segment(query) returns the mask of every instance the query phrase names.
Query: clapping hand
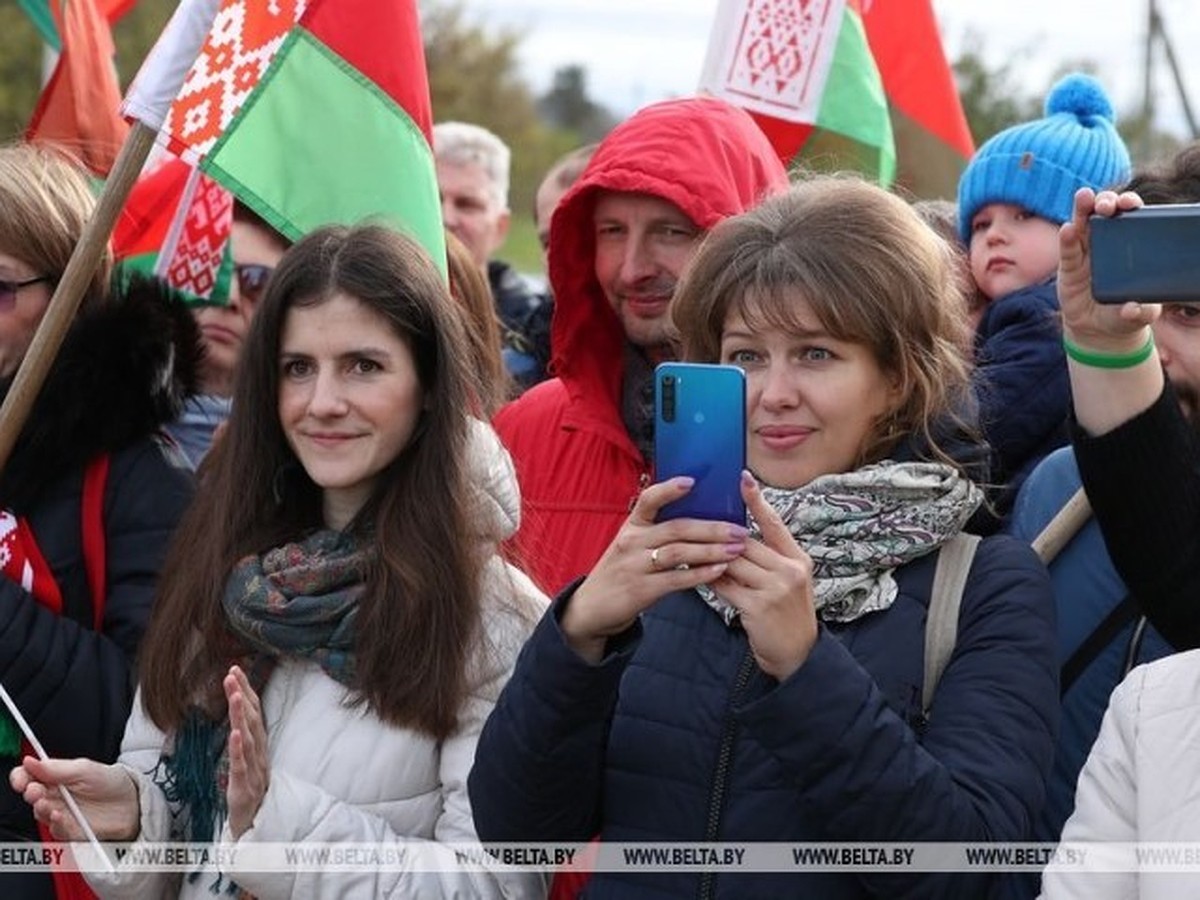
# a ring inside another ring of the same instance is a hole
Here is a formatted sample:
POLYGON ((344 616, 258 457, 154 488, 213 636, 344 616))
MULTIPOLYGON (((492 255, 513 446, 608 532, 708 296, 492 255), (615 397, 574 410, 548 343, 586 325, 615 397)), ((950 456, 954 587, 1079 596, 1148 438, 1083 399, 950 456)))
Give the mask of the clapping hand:
POLYGON ((228 739, 229 775, 226 797, 230 829, 235 839, 240 837, 252 824, 266 794, 269 783, 269 762, 266 731, 259 698, 242 669, 234 664, 230 669, 223 682, 229 710, 230 734, 228 739))

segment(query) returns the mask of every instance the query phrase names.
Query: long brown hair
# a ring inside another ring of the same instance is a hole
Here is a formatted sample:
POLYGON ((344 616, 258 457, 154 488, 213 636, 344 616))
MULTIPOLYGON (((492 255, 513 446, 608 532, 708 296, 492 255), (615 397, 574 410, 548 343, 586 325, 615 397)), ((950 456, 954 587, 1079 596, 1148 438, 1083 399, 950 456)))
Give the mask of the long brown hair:
POLYGON ((492 292, 487 280, 463 242, 446 229, 445 233, 450 291, 464 312, 468 341, 483 386, 480 398, 484 415, 489 418, 514 394, 513 381, 504 363, 502 352, 503 342, 500 322, 496 314, 492 292))
POLYGON ((896 377, 902 403, 875 423, 862 446, 858 466, 881 460, 902 440, 915 433, 939 460, 958 465, 939 445, 938 436, 952 420, 961 433, 970 433, 970 366, 963 352, 968 327, 954 272, 952 252, 902 199, 853 176, 813 176, 744 214, 725 220, 713 229, 698 250, 678 288, 672 304, 672 318, 688 361, 717 362, 727 312, 736 308, 752 326, 798 331, 792 298, 802 296, 832 337, 868 347, 884 372, 896 377))
POLYGON ((468 536, 474 533, 466 454, 469 401, 477 390, 461 318, 435 266, 415 241, 382 226, 324 227, 303 238, 281 259, 251 326, 236 376, 228 431, 212 452, 209 468, 169 550, 140 661, 140 680, 147 713, 163 730, 179 727, 190 705, 200 702, 214 715, 225 707, 219 684, 229 664, 246 652, 227 627, 221 604, 226 578, 237 560, 299 538, 322 526, 321 491, 303 470, 285 439, 278 414, 280 335, 290 308, 320 304, 344 293, 379 313, 411 349, 426 406, 411 441, 379 476, 375 492, 348 528, 379 547, 356 618, 357 698, 393 725, 415 728, 440 740, 453 730, 466 689, 466 662, 480 631, 480 577, 484 560, 468 536))

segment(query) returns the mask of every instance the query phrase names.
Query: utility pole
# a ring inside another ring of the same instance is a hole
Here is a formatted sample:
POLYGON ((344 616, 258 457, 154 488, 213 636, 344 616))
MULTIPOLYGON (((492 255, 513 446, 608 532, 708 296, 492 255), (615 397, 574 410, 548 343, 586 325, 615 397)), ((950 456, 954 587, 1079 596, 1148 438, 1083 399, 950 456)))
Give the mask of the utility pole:
POLYGON ((1143 159, 1147 158, 1151 151, 1151 134, 1153 127, 1155 94, 1153 81, 1154 61, 1154 46, 1158 22, 1156 0, 1148 0, 1146 34, 1144 51, 1142 119, 1143 125, 1139 141, 1138 156, 1143 159))
POLYGON ((1200 131, 1174 50, 1155 0, 1148 0, 1148 15, 1145 50, 1144 71, 1143 115, 1145 124, 1140 143, 1139 154, 1146 161, 1152 152, 1152 134, 1155 110, 1155 95, 1153 83, 1154 49, 1156 41, 1161 43, 1190 134, 1190 141, 1200 137, 1200 131))

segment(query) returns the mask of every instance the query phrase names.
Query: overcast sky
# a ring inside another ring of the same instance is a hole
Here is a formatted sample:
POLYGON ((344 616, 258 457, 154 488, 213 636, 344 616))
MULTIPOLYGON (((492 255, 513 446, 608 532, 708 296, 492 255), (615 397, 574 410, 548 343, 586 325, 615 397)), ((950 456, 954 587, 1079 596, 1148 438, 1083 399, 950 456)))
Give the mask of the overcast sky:
MULTIPOLYGON (((480 22, 518 29, 526 35, 520 49, 525 75, 537 91, 546 89, 557 67, 577 62, 587 69, 591 94, 623 115, 652 100, 695 91, 718 0, 466 0, 467 9, 480 22)), ((1053 72, 1065 63, 1088 59, 1095 61, 1119 112, 1135 110, 1142 102, 1147 0, 933 0, 949 58, 954 59, 970 32, 979 36, 987 60, 994 65, 1010 59, 1024 89, 1031 95, 1043 96, 1053 72)), ((1200 27, 1194 0, 1158 0, 1158 7, 1184 71, 1183 76, 1198 116, 1200 111, 1200 27)), ((1163 55, 1159 52, 1155 81, 1159 126, 1183 134, 1184 120, 1163 55)), ((877 2, 903 2, 907 0, 873 0, 877 2)))

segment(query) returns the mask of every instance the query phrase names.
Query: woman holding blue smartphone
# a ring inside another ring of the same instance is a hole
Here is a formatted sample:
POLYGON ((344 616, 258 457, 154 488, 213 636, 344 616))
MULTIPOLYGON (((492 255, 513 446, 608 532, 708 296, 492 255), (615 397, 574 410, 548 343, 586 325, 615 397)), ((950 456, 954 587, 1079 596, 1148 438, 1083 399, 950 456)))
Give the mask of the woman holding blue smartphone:
MULTIPOLYGON (((820 177, 718 226, 704 242, 674 300, 673 314, 687 361, 732 364, 746 372, 747 472, 741 481, 750 527, 702 519, 660 519, 659 511, 692 490, 690 478, 675 478, 647 487, 608 550, 587 577, 560 594, 529 642, 482 735, 469 786, 478 830, 484 840, 581 840, 597 833, 608 842, 963 842, 1024 840, 1044 794, 1058 712, 1052 594, 1046 571, 1027 545, 1002 535, 980 542, 962 592, 955 648, 927 707, 922 701, 925 627, 938 551, 959 534, 982 500, 962 461, 971 456, 962 420, 969 372, 960 352, 966 313, 954 289, 951 253, 902 200, 858 180, 820 177)), ((853 871, 599 871, 588 884, 587 896, 985 897, 1002 886, 997 874, 864 869, 853 871)))

